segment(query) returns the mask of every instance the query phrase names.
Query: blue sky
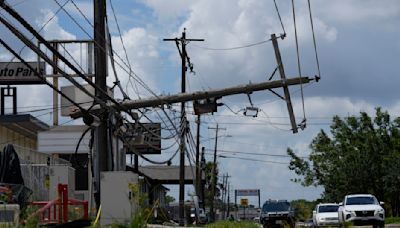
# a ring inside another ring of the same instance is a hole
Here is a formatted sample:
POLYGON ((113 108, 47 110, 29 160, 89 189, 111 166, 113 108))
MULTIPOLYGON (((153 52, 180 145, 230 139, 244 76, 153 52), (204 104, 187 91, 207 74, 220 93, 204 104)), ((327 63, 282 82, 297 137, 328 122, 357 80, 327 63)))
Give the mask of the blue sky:
MULTIPOLYGON (((357 115, 361 110, 373 114, 374 107, 381 106, 395 116, 400 114, 400 105, 398 97, 400 44, 398 24, 400 17, 400 2, 395 0, 335 0, 331 1, 311 0, 322 78, 320 82, 307 85, 304 89, 305 113, 308 120, 308 127, 294 136, 289 130, 289 121, 285 103, 269 92, 257 92, 252 95, 252 102, 263 111, 257 118, 245 117, 241 113, 235 114, 225 107, 220 107, 217 114, 203 117, 202 138, 214 137, 215 132, 207 129, 218 123, 227 129, 223 134, 232 135, 232 138, 221 138, 219 145, 220 150, 285 155, 288 146, 301 156, 307 156, 309 152, 308 145, 321 128, 328 129, 333 114, 341 116, 357 115)), ((217 88, 267 80, 276 65, 271 43, 230 51, 210 51, 203 48, 229 48, 253 43, 268 39, 271 33, 283 33, 272 1, 250 0, 196 0, 191 1, 177 0, 112 0, 132 68, 149 86, 157 94, 178 92, 180 83, 180 60, 174 42, 162 42, 163 38, 179 37, 185 26, 188 38, 204 38, 206 42, 188 43, 188 53, 195 67, 196 75, 188 74, 187 84, 189 91, 217 88)), ((262 201, 269 199, 318 199, 321 188, 305 188, 290 181, 294 176, 285 165, 280 164, 221 158, 220 163, 223 173, 229 172, 232 189, 249 188, 261 188, 262 201)), ((295 1, 301 60, 302 74, 310 76, 317 74, 307 4, 305 0, 295 1)), ((291 4, 290 0, 277 0, 278 5, 288 37, 279 43, 287 77, 298 77, 291 4)), ((54 0, 27 0, 16 6, 17 10, 38 27, 59 8, 54 0)), ((85 39, 89 38, 71 20, 65 13, 61 12, 44 30, 43 34, 50 39, 67 37, 85 39)), ((50 105, 50 88, 26 86, 33 89, 21 91, 19 106, 23 107, 33 104, 50 105)), ((124 58, 116 24, 109 5, 108 14, 114 49, 124 58)), ((237 111, 249 105, 247 97, 243 95, 222 98, 232 110, 237 111)), ((299 87, 291 87, 291 92, 297 121, 301 122, 303 113, 299 87)), ((286 158, 225 153, 225 155, 271 161, 288 162, 286 158)), ((92 29, 70 2, 65 7, 88 32, 92 29)), ((74 0, 88 18, 92 20, 92 1, 74 0)), ((21 45, 0 27, 1 36, 16 47, 21 45)), ((129 81, 127 75, 122 69, 116 69, 124 85, 129 81)), ((0 60, 8 61, 9 55, 0 48, 0 60)), ((151 95, 145 89, 139 88, 141 98, 151 95)), ((208 150, 213 148, 213 141, 207 141, 204 145, 208 150)), ((128 89, 133 99, 138 97, 133 88, 128 89)), ((177 197, 177 188, 171 186, 171 194, 177 197)), ((194 133, 194 117, 189 115, 194 133)), ((44 121, 51 121, 50 115, 42 117, 44 121)), ((162 157, 167 157, 174 151, 166 151, 162 157)), ((160 121, 156 115, 150 113, 154 121, 160 121)), ((109 77, 109 85, 113 82, 113 77, 109 77)), ((10 4, 21 2, 8 0, 10 4)), ((26 57, 33 57, 26 51, 26 57)), ((250 199, 253 204, 258 199, 250 199)))

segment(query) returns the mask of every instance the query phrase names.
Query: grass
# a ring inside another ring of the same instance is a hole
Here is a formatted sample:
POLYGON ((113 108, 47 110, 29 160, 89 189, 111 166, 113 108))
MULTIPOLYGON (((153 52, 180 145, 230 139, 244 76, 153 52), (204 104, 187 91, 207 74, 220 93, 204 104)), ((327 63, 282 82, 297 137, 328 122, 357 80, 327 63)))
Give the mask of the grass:
POLYGON ((208 228, 259 228, 260 226, 259 224, 252 222, 241 221, 241 222, 224 221, 220 221, 213 223, 206 226, 204 227, 208 228))
POLYGON ((385 220, 385 224, 400 224, 400 217, 386 217, 385 220))

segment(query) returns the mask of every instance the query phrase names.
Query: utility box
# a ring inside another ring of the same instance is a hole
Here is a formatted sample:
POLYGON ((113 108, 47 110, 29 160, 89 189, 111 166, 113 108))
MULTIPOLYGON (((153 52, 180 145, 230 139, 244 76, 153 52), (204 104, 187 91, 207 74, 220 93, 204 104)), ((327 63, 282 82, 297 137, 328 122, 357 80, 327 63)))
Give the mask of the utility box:
POLYGON ((58 184, 64 184, 68 185, 68 194, 70 198, 75 198, 74 194, 75 190, 75 170, 73 167, 66 165, 51 165, 49 171, 49 200, 57 199, 58 195, 58 184))
POLYGON ((19 220, 20 208, 18 204, 1 204, 0 207, 0 227, 18 227, 19 225, 19 220))
POLYGON ((132 220, 133 216, 136 211, 138 206, 133 203, 134 192, 129 188, 129 184, 138 184, 138 175, 134 173, 130 172, 122 171, 111 171, 109 172, 102 172, 100 178, 101 178, 100 183, 101 195, 100 193, 101 201, 101 226, 106 226, 112 223, 118 223, 127 224, 132 220))

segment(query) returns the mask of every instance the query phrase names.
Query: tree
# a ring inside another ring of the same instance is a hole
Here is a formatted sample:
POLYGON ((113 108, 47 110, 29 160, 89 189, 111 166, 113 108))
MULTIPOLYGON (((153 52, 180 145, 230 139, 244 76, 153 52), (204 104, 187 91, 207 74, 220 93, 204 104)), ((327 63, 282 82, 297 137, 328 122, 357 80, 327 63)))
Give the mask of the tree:
POLYGON ((175 202, 176 199, 172 196, 168 195, 167 194, 165 200, 167 205, 168 205, 173 202, 175 202))
POLYGON ((301 178, 297 178, 292 181, 298 182, 305 186, 324 186, 323 199, 330 202, 340 202, 346 194, 357 193, 370 193, 375 195, 379 200, 383 200, 387 202, 387 208, 391 209, 392 215, 396 216, 399 215, 400 207, 400 177, 400 117, 392 121, 388 112, 382 112, 381 108, 376 108, 376 115, 373 120, 366 112, 361 112, 359 117, 352 116, 342 119, 337 116, 333 118, 330 135, 322 130, 312 141, 310 145, 311 153, 308 161, 296 155, 292 149, 288 148, 287 153, 291 158, 289 169, 294 171, 301 178))
MULTIPOLYGON (((212 193, 212 183, 213 179, 212 176, 212 172, 214 164, 213 162, 207 162, 205 165, 204 169, 205 179, 205 197, 204 195, 205 206, 209 206, 211 202, 214 198, 211 193, 212 193)), ((218 186, 219 185, 216 185, 215 190, 215 198, 218 198, 220 194, 220 190, 218 186)), ((216 177, 215 183, 218 183, 218 166, 216 166, 215 169, 215 179, 216 177)))

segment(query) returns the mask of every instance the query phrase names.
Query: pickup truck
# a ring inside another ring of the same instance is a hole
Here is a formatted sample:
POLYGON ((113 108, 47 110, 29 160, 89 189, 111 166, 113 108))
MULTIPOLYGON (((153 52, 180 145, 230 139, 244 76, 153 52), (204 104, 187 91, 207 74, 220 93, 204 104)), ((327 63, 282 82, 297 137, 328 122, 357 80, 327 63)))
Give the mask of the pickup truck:
POLYGON ((285 221, 292 228, 296 227, 295 226, 294 211, 291 206, 289 202, 285 200, 267 200, 263 205, 260 216, 260 221, 263 225, 265 227, 273 227, 277 225, 277 224, 281 224, 283 225, 285 221))

